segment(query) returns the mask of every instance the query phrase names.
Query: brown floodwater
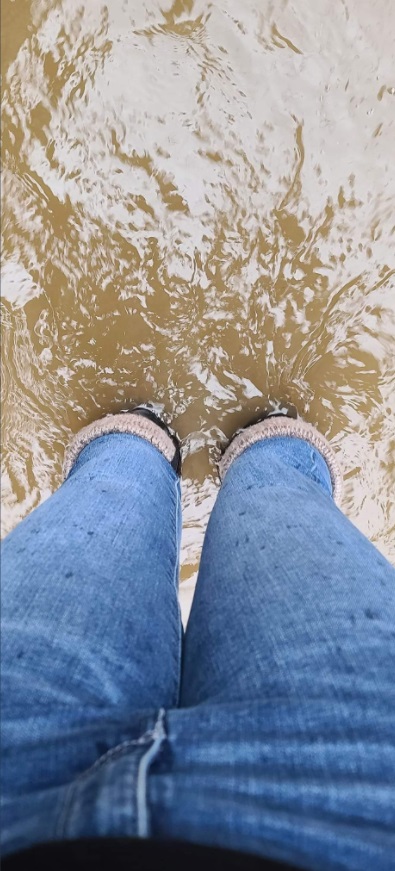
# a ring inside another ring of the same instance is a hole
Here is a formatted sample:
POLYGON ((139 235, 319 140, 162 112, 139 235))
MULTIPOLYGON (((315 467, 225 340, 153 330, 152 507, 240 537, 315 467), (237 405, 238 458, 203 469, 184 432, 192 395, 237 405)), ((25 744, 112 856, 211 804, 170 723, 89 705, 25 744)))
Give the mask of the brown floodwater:
POLYGON ((60 484, 63 448, 73 432, 96 417, 148 398, 161 404, 182 438, 184 453, 182 579, 193 582, 207 519, 217 491, 216 444, 274 400, 294 402, 304 416, 331 438, 341 457, 345 476, 344 512, 395 562, 395 367, 395 4, 388 0, 315 0, 301 4, 284 0, 219 0, 215 2, 114 0, 3 0, 3 270, 3 535, 60 484))

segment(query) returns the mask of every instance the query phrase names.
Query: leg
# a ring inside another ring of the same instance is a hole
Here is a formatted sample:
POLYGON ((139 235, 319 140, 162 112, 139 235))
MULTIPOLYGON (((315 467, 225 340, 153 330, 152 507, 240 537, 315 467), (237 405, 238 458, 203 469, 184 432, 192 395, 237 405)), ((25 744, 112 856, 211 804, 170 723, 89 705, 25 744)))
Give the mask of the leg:
POLYGON ((368 685, 382 696, 393 687, 389 642, 393 642, 395 573, 391 566, 337 508, 331 497, 331 481, 325 461, 311 445, 301 439, 275 438, 256 443, 235 460, 225 477, 207 529, 198 582, 185 641, 181 704, 187 706, 206 702, 278 697, 293 693, 302 699, 306 693, 325 691, 329 699, 368 685))
POLYGON ((139 436, 118 432, 94 439, 82 450, 67 480, 58 491, 20 524, 3 543, 2 561, 3 725, 3 796, 12 817, 18 797, 67 783, 109 749, 129 737, 133 713, 178 704, 181 630, 177 594, 180 527, 180 496, 178 479, 169 462, 153 445, 139 436))
POLYGON ((170 768, 157 766, 151 785, 153 831, 156 837, 170 836, 249 851, 315 871, 391 871, 395 852, 394 624, 395 571, 332 502, 329 471, 319 453, 302 439, 277 438, 258 442, 235 459, 225 477, 208 526, 197 588, 185 639, 180 709, 169 715, 170 768))

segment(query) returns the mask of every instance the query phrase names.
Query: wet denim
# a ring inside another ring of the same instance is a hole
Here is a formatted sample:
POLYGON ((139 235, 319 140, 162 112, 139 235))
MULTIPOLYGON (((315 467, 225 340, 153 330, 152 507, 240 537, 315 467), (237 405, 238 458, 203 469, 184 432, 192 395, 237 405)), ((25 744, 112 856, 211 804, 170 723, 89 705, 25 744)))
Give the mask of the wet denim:
POLYGON ((3 855, 42 841, 91 836, 169 837, 234 848, 284 860, 315 871, 354 869, 391 871, 395 860, 395 571, 333 503, 328 468, 316 450, 298 438, 276 438, 253 445, 235 461, 224 479, 207 529, 196 592, 184 640, 177 597, 181 518, 179 481, 168 463, 151 444, 129 434, 113 434, 95 440, 82 451, 66 482, 5 539, 2 549, 3 744, 2 811, 3 855))

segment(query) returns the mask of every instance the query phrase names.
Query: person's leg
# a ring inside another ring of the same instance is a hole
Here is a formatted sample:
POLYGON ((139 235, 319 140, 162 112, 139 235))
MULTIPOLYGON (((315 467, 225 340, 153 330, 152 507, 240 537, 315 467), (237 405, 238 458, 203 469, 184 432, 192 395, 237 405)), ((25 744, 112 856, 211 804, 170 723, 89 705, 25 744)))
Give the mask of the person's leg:
POLYGON ((95 438, 81 450, 68 477, 57 492, 22 522, 2 543, 2 649, 3 797, 6 809, 5 831, 11 824, 17 798, 69 782, 115 745, 132 737, 135 712, 157 712, 159 708, 178 704, 182 629, 177 596, 180 529, 180 481, 165 455, 175 453, 171 438, 150 422, 141 423, 132 415, 121 415, 121 431, 95 438), (148 433, 145 439, 135 433, 148 433))
POLYGON ((345 693, 357 682, 358 689, 370 681, 380 695, 384 693, 387 679, 392 687, 389 651, 394 638, 395 570, 337 508, 332 497, 332 484, 329 469, 320 452, 309 441, 290 437, 264 438, 237 454, 226 473, 208 525, 197 586, 185 637, 181 706, 264 697, 298 694, 300 698, 316 689, 338 697, 342 687, 345 693))
POLYGON ((185 639, 180 710, 171 713, 169 731, 172 763, 168 772, 158 766, 152 778, 153 831, 158 838, 164 834, 249 851, 317 871, 368 871, 373 866, 379 871, 392 870, 395 851, 395 570, 333 504, 329 471, 320 453, 307 441, 286 437, 256 442, 237 457, 227 471, 207 529, 197 587, 185 639))

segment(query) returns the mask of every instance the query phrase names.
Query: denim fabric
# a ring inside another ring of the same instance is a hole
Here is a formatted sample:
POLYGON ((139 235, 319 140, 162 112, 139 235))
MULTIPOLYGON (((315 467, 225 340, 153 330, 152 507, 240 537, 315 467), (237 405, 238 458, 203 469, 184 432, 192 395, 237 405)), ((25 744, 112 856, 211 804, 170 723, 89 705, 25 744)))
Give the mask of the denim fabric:
POLYGON ((181 521, 179 482, 169 464, 150 443, 125 433, 98 438, 83 450, 66 483, 6 538, 2 547, 3 744, 3 791, 2 840, 4 854, 44 841, 88 836, 121 835, 177 838, 243 850, 288 861, 307 869, 393 869, 395 852, 395 618, 395 571, 334 505, 327 466, 315 449, 300 439, 274 438, 247 449, 232 465, 223 483, 207 529, 196 593, 181 655, 182 633, 177 596, 178 560, 181 521))

